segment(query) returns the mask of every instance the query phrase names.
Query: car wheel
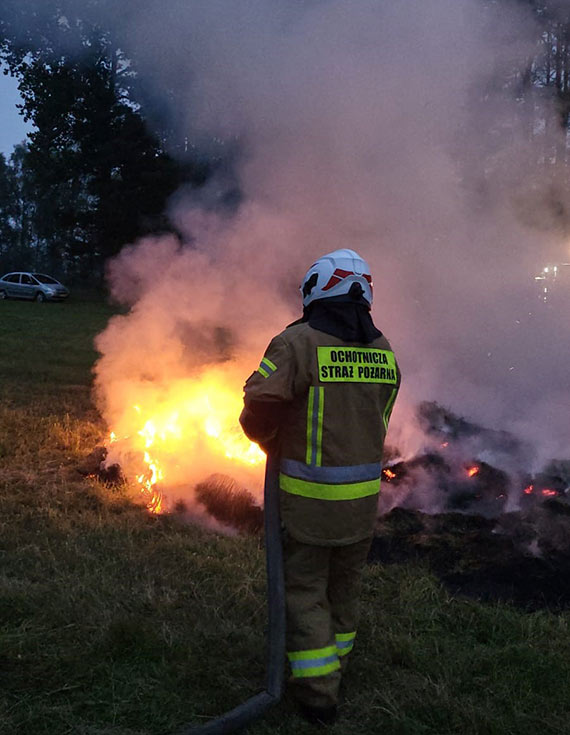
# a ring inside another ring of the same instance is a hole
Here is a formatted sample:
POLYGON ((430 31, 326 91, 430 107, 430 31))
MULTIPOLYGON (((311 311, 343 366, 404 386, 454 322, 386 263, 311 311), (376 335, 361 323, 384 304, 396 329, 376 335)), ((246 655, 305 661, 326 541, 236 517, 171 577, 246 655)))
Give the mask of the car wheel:
POLYGON ((39 303, 43 303, 46 299, 45 295, 41 292, 38 292, 35 297, 35 301, 39 303))
POLYGON ((0 290, 0 300, 5 300, 7 297, 7 295, 5 291, 4 290, 0 290))

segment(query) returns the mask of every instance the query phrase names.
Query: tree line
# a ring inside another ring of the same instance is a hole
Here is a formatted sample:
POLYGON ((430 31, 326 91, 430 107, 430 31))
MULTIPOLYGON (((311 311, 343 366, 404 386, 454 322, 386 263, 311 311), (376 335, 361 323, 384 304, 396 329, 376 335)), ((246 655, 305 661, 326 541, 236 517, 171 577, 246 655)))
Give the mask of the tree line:
POLYGON ((16 77, 22 98, 21 113, 34 127, 26 142, 16 146, 8 160, 0 153, 0 270, 23 269, 43 270, 75 280, 101 281, 105 260, 142 235, 170 230, 171 226, 164 213, 168 197, 184 183, 199 187, 207 177, 210 163, 189 157, 176 159, 166 151, 163 142, 146 124, 144 110, 132 90, 136 74, 131 63, 115 45, 111 32, 86 17, 77 17, 65 2, 44 4, 43 0, 9 1, 0 21, 0 58, 6 72, 16 77))
MULTIPOLYGON (((109 0, 86 0, 79 6, 67 0, 4 0, 0 26, 0 59, 6 72, 16 77, 23 100, 20 113, 35 126, 25 143, 18 145, 8 159, 0 153, 0 271, 23 268, 46 271, 74 280, 101 280, 105 260, 141 235, 173 229, 164 213, 169 197, 184 183, 198 188, 206 182, 217 162, 188 152, 185 140, 180 142, 177 157, 166 151, 166 138, 172 151, 172 131, 147 125, 148 112, 137 91, 136 60, 125 57, 110 29, 100 25, 101 11, 109 0)), ((541 24, 535 52, 524 73, 510 82, 514 92, 527 109, 535 107, 542 94, 554 95, 558 117, 529 118, 529 136, 544 136, 543 162, 568 184, 570 167, 568 138, 570 129, 570 9, 564 11, 560 0, 518 0, 529 6, 541 24), (552 147, 548 126, 557 125, 565 132, 552 147)), ((552 206, 558 217, 570 220, 565 203, 553 195, 552 206)))

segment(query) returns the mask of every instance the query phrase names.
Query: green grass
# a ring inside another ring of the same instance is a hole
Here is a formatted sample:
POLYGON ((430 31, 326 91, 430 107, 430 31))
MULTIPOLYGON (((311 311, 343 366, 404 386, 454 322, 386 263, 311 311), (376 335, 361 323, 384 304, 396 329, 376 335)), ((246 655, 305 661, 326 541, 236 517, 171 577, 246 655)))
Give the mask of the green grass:
MULTIPOLYGON (((224 537, 182 523, 178 517, 153 517, 131 500, 127 489, 111 489, 77 475, 75 466, 101 439, 106 431, 91 402, 92 339, 113 312, 103 304, 72 302, 60 305, 2 302, 0 306, 0 732, 4 735, 82 734, 87 735, 147 735, 170 732, 186 721, 203 722, 240 702, 263 687, 265 606, 263 549, 258 538, 224 537)), ((334 735, 373 733, 408 735, 528 735, 569 733, 570 669, 569 615, 544 612, 525 614, 509 607, 452 599, 423 567, 416 565, 368 568, 365 578, 362 620, 334 735)), ((286 700, 250 729, 253 735, 313 733, 286 700)))

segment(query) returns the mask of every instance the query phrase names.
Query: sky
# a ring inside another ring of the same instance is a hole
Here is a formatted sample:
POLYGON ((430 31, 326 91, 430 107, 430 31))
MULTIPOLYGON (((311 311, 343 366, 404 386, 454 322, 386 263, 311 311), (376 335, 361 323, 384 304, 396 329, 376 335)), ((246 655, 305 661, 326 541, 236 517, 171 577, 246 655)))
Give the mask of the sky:
POLYGON ((27 133, 31 128, 30 124, 25 123, 16 106, 21 100, 17 85, 17 80, 0 72, 0 153, 4 153, 8 157, 12 153, 14 145, 18 144, 25 138, 27 133))

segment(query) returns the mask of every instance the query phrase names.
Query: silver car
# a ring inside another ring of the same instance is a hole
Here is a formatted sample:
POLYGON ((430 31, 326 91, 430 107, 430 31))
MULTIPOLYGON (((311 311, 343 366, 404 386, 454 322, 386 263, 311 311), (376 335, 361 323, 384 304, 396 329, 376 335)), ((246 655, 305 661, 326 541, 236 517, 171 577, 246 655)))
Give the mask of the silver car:
POLYGON ((12 272, 5 275, 0 278, 0 300, 8 298, 14 298, 34 300, 38 302, 48 301, 61 301, 65 299, 69 296, 69 290, 58 281, 52 277, 44 274, 27 272, 12 272))

